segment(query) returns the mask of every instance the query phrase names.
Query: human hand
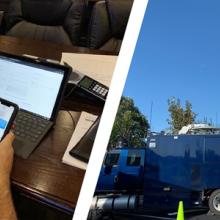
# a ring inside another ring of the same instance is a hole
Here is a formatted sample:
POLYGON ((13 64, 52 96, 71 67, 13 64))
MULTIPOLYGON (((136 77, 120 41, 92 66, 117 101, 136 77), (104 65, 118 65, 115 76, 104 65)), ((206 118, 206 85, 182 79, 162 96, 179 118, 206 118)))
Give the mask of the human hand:
POLYGON ((15 138, 13 133, 11 132, 10 131, 0 143, 0 187, 8 187, 10 184, 10 175, 12 167, 13 162, 13 158, 14 152, 12 144, 15 138))

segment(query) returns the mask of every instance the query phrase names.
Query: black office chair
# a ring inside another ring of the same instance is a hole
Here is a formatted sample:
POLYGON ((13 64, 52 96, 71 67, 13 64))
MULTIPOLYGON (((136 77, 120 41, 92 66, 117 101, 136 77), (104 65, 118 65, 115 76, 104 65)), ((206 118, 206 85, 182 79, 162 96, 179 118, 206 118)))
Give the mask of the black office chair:
POLYGON ((88 47, 103 50, 110 51, 118 53, 119 52, 124 35, 128 20, 131 10, 133 4, 133 0, 108 0, 104 1, 100 1, 95 4, 92 11, 91 16, 88 35, 88 47))
POLYGON ((3 18, 3 30, 4 34, 11 36, 33 39, 48 41, 61 44, 72 45, 80 45, 80 39, 82 30, 84 26, 85 15, 87 6, 87 0, 11 0, 8 11, 5 14, 3 18))

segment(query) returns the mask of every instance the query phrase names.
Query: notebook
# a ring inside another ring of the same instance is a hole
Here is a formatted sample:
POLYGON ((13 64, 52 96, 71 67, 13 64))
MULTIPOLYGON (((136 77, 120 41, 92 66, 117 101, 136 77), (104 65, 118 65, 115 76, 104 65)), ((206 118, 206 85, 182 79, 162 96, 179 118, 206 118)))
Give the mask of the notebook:
POLYGON ((25 57, 11 55, 3 53, 0 53, 0 97, 17 104, 20 108, 15 120, 15 140, 13 145, 14 147, 15 154, 23 158, 27 158, 31 153, 39 144, 53 125, 55 121, 59 108, 60 103, 65 87, 67 81, 71 71, 71 68, 54 63, 50 63, 40 60, 32 59, 25 57))

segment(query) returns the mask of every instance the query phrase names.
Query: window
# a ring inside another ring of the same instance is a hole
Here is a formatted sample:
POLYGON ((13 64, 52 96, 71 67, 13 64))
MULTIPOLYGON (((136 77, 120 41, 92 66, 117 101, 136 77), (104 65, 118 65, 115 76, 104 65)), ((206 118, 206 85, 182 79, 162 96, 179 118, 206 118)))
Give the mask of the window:
POLYGON ((127 166, 140 166, 141 162, 141 151, 137 150, 130 150, 128 153, 127 162, 127 166))
POLYGON ((106 157, 105 161, 104 165, 105 163, 105 166, 111 166, 118 165, 119 157, 119 153, 108 153, 106 157))

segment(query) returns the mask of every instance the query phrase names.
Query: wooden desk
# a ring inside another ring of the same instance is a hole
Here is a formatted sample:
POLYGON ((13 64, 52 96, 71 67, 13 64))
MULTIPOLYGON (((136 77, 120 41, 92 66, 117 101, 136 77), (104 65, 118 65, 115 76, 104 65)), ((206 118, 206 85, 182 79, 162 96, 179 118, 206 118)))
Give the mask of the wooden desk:
POLYGON ((90 49, 82 47, 78 47, 63 45, 40 41, 36 40, 24 39, 17 38, 6 36, 0 36, 0 51, 17 55, 27 54, 35 56, 39 56, 39 57, 52 59, 60 61, 61 60, 62 52, 84 53, 93 54, 98 54, 115 55, 111 53, 111 52, 98 50, 90 49))
MULTIPOLYGON (((61 163, 61 160, 67 145, 75 128, 70 116, 66 111, 62 110, 59 113, 55 127, 46 137, 40 145, 31 155, 28 159, 24 160, 15 156, 14 165, 11 178, 12 178, 12 187, 27 196, 60 209, 72 212, 76 204, 85 172, 77 168, 68 166, 61 163)), ((52 59, 61 60, 61 52, 100 53, 100 51, 90 50, 86 48, 69 47, 67 46, 59 45, 37 41, 20 39, 10 37, 0 36, 0 51, 19 55, 24 54, 28 54, 52 59)), ((94 113, 102 113, 102 108, 94 106, 93 107, 87 103, 83 103, 82 100, 75 102, 67 102, 64 106, 72 110, 85 110, 94 113)))

